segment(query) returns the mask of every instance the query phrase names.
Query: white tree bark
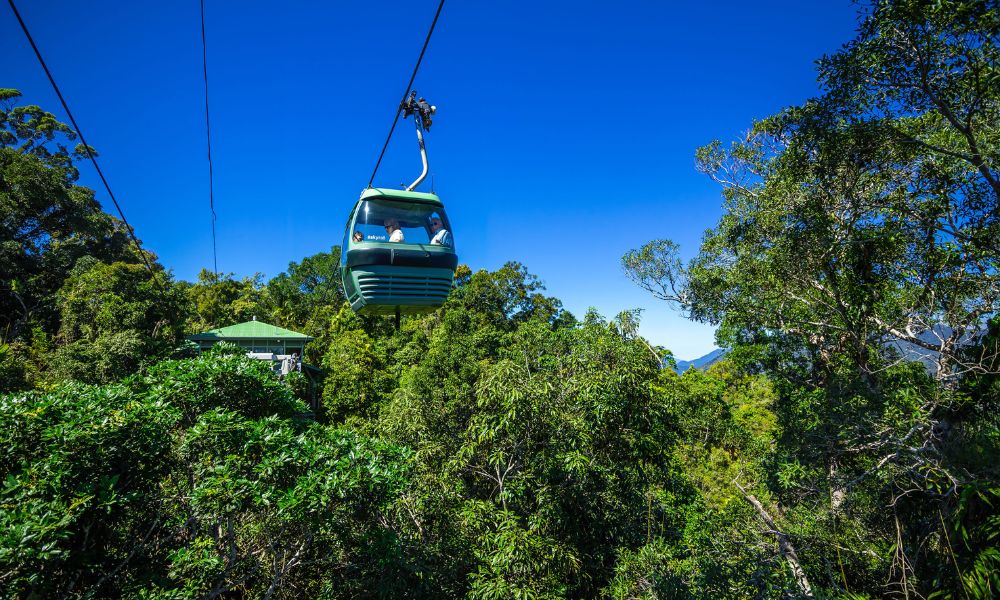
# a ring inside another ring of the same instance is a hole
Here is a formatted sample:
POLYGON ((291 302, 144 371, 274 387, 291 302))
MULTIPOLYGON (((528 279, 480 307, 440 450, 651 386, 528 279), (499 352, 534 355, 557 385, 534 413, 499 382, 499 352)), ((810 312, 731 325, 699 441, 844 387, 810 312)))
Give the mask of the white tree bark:
POLYGON ((788 563, 791 569, 797 585, 803 597, 813 598, 811 587, 805 573, 798 560, 794 547, 786 534, 779 530, 775 522, 761 503, 734 479, 733 484, 740 490, 744 497, 757 511, 762 520, 776 537, 779 545, 779 552, 788 563))

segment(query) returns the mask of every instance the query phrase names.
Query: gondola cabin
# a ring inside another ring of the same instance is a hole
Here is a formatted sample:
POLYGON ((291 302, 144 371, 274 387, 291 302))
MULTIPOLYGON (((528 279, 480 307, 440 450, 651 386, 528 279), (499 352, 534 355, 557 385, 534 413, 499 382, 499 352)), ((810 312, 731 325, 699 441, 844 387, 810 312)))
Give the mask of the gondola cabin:
POLYGON ((435 194, 377 188, 367 188, 352 210, 344 236, 341 261, 344 290, 353 310, 359 314, 380 315, 418 314, 431 312, 443 304, 450 292, 458 259, 450 224, 441 201, 435 194))

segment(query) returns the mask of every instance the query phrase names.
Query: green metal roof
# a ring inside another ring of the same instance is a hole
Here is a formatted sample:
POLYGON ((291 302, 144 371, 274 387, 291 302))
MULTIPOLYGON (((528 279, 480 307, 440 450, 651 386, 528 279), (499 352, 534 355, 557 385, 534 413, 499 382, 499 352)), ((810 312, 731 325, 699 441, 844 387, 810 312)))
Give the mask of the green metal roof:
POLYGON ((382 197, 406 201, 413 201, 440 206, 444 206, 442 202, 435 194, 431 193, 418 192, 384 188, 366 188, 361 195, 360 200, 364 200, 376 197, 382 197))
POLYGON ((308 341, 314 339, 304 334, 282 328, 259 321, 250 321, 212 330, 190 336, 188 339, 195 341, 241 339, 276 339, 308 341))

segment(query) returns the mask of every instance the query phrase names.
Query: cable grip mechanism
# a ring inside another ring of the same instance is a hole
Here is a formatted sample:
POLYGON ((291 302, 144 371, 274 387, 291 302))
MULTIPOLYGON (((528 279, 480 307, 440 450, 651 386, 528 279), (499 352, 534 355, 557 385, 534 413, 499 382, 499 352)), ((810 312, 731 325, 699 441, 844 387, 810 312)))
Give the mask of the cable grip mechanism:
POLYGON ((429 165, 422 131, 429 131, 432 124, 432 117, 436 112, 436 106, 431 105, 422 97, 418 98, 415 90, 400 104, 405 119, 413 115, 421 157, 423 169, 421 174, 415 181, 405 188, 406 191, 413 191, 427 176, 429 169, 429 165))

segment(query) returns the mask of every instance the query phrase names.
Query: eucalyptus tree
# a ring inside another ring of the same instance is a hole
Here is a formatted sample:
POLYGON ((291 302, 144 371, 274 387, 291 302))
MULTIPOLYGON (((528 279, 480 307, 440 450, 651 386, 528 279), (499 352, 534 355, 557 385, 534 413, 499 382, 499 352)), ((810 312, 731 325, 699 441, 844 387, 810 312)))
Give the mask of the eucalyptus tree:
MULTIPOLYGON (((623 257, 625 272, 642 287, 687 311, 692 318, 719 325, 718 341, 734 349, 730 359, 747 370, 767 372, 777 379, 780 400, 774 405, 783 428, 776 449, 753 493, 772 498, 771 509, 793 518, 787 527, 837 543, 840 536, 867 533, 866 549, 886 562, 873 564, 860 557, 835 556, 844 577, 825 577, 830 589, 871 589, 881 579, 901 593, 924 593, 941 585, 960 594, 971 593, 946 542, 946 518, 959 514, 959 498, 976 489, 995 489, 997 477, 988 461, 958 459, 971 453, 984 457, 997 448, 973 416, 996 412, 996 395, 967 391, 966 380, 1000 372, 996 343, 984 335, 1000 306, 1000 13, 994 2, 891 0, 865 8, 856 39, 819 61, 821 96, 754 124, 746 136, 727 146, 717 141, 697 151, 698 168, 722 185, 725 213, 716 226, 707 232, 698 255, 685 265, 670 240, 655 240, 623 257)), ((822 580, 822 560, 800 555, 811 581, 822 580)))
POLYGON ((716 141, 698 151, 698 167, 722 185, 726 214, 706 237, 699 255, 685 268, 677 258, 677 247, 668 241, 653 242, 623 258, 626 272, 644 287, 690 311, 694 318, 722 325, 723 340, 734 343, 790 337, 816 352, 818 364, 830 364, 836 355, 847 354, 853 366, 867 372, 883 367, 901 347, 916 347, 934 354, 938 379, 949 379, 968 371, 996 371, 1000 366, 994 355, 970 356, 961 349, 983 333, 986 319, 1000 308, 1000 234, 1000 58, 998 10, 989 2, 907 2, 879 2, 862 21, 858 37, 839 52, 819 61, 823 96, 755 124, 746 137, 727 147, 716 141))

